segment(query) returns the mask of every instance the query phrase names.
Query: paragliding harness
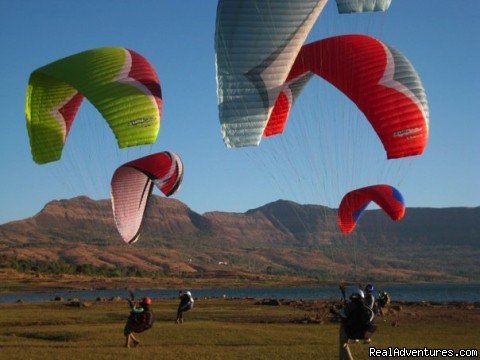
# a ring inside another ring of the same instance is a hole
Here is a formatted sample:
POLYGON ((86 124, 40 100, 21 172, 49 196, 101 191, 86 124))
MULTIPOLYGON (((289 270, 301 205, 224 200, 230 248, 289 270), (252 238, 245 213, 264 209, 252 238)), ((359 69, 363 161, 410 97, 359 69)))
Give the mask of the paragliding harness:
POLYGON ((193 305, 194 303, 189 295, 185 294, 184 293, 181 297, 181 301, 178 308, 178 311, 180 311, 184 312, 189 310, 193 308, 193 305))
POLYGON ((153 313, 149 310, 141 308, 134 308, 130 313, 129 320, 132 331, 139 333, 151 328, 153 326, 154 318, 153 313))
POLYGON ((131 291, 131 298, 129 302, 131 309, 127 324, 132 331, 138 333, 142 332, 149 329, 153 326, 154 320, 154 315, 152 311, 148 307, 144 307, 138 306, 134 303, 134 296, 131 291))
POLYGON ((364 301, 367 306, 372 309, 374 308, 375 304, 375 299, 373 294, 371 293, 366 293, 365 295, 365 299, 364 301))
POLYGON ((349 339, 365 339, 367 333, 372 333, 376 330, 376 326, 373 324, 374 316, 374 311, 361 300, 347 302, 346 295, 346 288, 344 285, 340 285, 340 290, 342 294, 344 305, 342 320, 342 322, 345 332, 349 339))
POLYGON ((366 339, 366 333, 375 331, 375 326, 373 323, 374 315, 373 310, 362 302, 358 302, 352 302, 347 305, 348 310, 346 312, 346 316, 343 320, 343 324, 347 335, 349 339, 366 339))

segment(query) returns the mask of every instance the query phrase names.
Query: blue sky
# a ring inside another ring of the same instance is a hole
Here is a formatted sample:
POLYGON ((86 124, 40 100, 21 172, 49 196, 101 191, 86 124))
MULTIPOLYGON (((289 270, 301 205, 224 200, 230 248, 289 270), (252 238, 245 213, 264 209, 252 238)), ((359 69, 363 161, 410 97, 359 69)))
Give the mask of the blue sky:
POLYGON ((369 33, 401 51, 415 66, 426 88, 430 109, 430 141, 423 156, 393 163, 384 160, 383 150, 362 115, 343 97, 317 79, 295 107, 285 136, 264 140, 259 148, 227 149, 222 142, 216 102, 214 35, 216 1, 161 1, 157 0, 123 1, 18 0, 0 2, 0 41, 2 48, 0 63, 0 104, 3 128, 0 133, 1 175, 0 200, 0 223, 32 216, 49 201, 84 194, 94 198, 108 198, 111 173, 121 163, 152 152, 170 150, 179 153, 185 165, 184 184, 176 197, 198 212, 214 210, 242 212, 281 198, 336 207, 344 193, 353 188, 377 182, 386 182, 397 186, 407 200, 407 206, 423 207, 480 206, 480 118, 478 109, 480 98, 480 21, 480 0, 394 0, 387 14, 337 15, 334 1, 330 0, 310 34, 309 41, 344 33, 369 33), (62 158, 57 164, 39 166, 31 158, 24 116, 24 97, 29 75, 33 70, 61 57, 92 48, 114 45, 130 48, 144 55, 158 71, 164 97, 164 110, 159 138, 153 146, 119 151, 95 109, 85 104, 77 117, 62 158))

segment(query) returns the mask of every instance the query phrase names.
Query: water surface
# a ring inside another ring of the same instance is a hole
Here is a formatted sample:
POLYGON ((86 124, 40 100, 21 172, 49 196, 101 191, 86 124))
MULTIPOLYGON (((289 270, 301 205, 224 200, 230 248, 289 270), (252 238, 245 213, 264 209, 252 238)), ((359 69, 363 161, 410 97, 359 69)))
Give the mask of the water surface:
MULTIPOLYGON (((480 284, 466 283, 468 284, 388 284, 376 286, 375 292, 385 290, 390 294, 393 300, 408 301, 480 301, 480 284)), ((221 288, 189 289, 195 297, 201 298, 208 297, 244 298, 249 297, 259 299, 267 298, 286 299, 317 299, 340 298, 341 294, 337 286, 320 286, 318 287, 295 287, 239 288, 221 288)), ((112 290, 81 290, 77 291, 63 290, 30 293, 22 292, 0 294, 0 303, 16 302, 18 300, 29 302, 36 301, 48 301, 58 297, 69 299, 94 300, 98 298, 127 297, 129 291, 122 289, 112 290)), ((179 289, 156 289, 146 290, 135 290, 136 297, 149 296, 155 298, 177 298, 179 289)), ((354 288, 350 287, 347 291, 347 296, 354 288)))

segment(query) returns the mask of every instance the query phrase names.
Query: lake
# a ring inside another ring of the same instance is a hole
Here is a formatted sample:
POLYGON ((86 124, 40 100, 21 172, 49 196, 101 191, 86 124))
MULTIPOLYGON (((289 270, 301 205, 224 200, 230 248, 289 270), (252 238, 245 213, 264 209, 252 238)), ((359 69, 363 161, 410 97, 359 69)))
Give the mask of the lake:
MULTIPOLYGON (((480 301, 480 284, 466 283, 468 284, 386 284, 376 286, 375 293, 386 290, 390 294, 393 300, 406 301, 480 301)), ((202 298, 207 297, 216 297, 241 298, 250 297, 260 299, 266 298, 287 299, 317 299, 340 298, 341 294, 337 286, 321 286, 317 287, 279 287, 257 288, 223 288, 189 289, 194 297, 202 298)), ((83 300, 94 300, 98 297, 109 298, 118 296, 125 297, 129 295, 127 290, 118 289, 116 290, 87 290, 75 291, 63 290, 31 293, 23 292, 0 294, 0 303, 10 303, 19 300, 30 302, 51 300, 58 296, 67 299, 77 298, 83 300)), ((155 298, 177 298, 179 289, 158 289, 146 290, 135 290, 136 297, 149 296, 155 298)), ((347 291, 347 296, 354 288, 350 287, 347 291)))

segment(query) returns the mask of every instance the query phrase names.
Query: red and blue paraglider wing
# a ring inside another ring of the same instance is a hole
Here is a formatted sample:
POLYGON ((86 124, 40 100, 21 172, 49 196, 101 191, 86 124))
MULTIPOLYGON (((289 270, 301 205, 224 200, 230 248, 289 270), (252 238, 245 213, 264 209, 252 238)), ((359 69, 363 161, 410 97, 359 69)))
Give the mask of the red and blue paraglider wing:
POLYGON ((397 221, 402 219, 405 213, 404 199, 400 192, 395 188, 389 185, 374 185, 354 190, 346 194, 341 201, 338 211, 338 224, 342 232, 347 233, 351 233, 354 229, 358 220, 371 201, 377 204, 389 215, 392 220, 397 221))

